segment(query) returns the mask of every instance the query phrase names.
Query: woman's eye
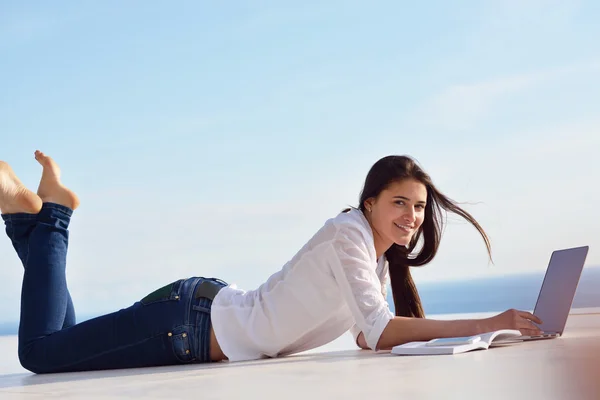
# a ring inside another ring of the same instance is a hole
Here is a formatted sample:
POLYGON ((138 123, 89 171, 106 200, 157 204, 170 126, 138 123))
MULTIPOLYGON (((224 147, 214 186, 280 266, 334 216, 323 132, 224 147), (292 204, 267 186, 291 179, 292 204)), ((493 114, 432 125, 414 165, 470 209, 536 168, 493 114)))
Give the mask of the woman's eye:
MULTIPOLYGON (((395 204, 402 206, 406 205, 405 204, 405 202, 400 200, 396 201, 395 200, 395 204)), ((421 210, 425 209, 425 205, 421 204, 419 204, 414 207, 421 210)))

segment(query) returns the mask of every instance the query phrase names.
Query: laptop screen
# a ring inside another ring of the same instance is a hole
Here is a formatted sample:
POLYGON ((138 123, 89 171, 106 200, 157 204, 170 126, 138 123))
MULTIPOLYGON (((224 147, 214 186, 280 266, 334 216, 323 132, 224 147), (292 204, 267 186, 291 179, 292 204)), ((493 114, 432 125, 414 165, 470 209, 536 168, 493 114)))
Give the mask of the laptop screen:
POLYGON ((585 261, 589 246, 560 250, 553 252, 547 270, 537 301, 534 312, 544 323, 539 327, 545 332, 555 332, 562 333, 564 329, 572 304, 585 261))

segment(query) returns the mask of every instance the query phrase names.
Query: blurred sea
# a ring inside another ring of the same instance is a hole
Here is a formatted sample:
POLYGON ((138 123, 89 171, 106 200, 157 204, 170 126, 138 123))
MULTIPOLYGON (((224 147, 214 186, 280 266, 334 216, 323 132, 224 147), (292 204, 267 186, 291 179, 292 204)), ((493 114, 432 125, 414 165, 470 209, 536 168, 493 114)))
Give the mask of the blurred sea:
MULTIPOLYGON (((533 310, 543 281, 545 271, 535 273, 503 276, 499 277, 461 281, 418 284, 418 289, 426 315, 495 312, 501 312, 511 308, 526 310, 533 310)), ((579 308, 600 307, 600 267, 585 267, 580 280, 573 303, 572 308, 579 308)), ((388 296, 388 302, 393 310, 393 302, 390 290, 388 296)))
MULTIPOLYGON (((422 282, 417 284, 425 312, 430 315, 496 312, 501 312, 511 308, 530 310, 534 308, 543 279, 544 272, 530 274, 514 275, 465 281, 452 281, 432 283, 422 282)), ((573 308, 600 307, 600 267, 585 267, 573 302, 573 308)), ((17 333, 19 323, 15 322, 0 323, 0 335, 13 335, 17 333)), ((388 292, 388 302, 393 312, 394 307, 390 289, 388 292)), ((79 320, 88 319, 95 316, 87 316, 79 320)))

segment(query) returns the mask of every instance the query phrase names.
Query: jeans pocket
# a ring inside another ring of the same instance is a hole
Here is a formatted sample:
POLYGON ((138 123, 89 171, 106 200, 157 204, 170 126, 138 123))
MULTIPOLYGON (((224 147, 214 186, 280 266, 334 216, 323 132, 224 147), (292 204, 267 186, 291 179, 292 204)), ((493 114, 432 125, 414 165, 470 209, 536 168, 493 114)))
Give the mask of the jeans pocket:
POLYGON ((184 327, 177 327, 169 334, 172 347, 173 353, 177 360, 183 363, 187 363, 193 361, 194 357, 190 345, 191 343, 189 330, 184 327))
POLYGON ((149 294, 139 301, 144 305, 147 305, 159 302, 175 300, 179 300, 180 296, 180 290, 183 279, 173 282, 158 289, 149 294))

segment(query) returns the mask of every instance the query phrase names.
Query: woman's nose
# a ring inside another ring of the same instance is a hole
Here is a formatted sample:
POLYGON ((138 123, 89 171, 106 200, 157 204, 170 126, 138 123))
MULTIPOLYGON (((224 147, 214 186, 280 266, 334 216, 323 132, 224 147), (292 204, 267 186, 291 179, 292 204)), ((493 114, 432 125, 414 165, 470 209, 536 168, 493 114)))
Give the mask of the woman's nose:
POLYGON ((404 216, 407 222, 411 223, 415 221, 416 217, 414 207, 413 209, 412 207, 408 209, 406 214, 404 216))

